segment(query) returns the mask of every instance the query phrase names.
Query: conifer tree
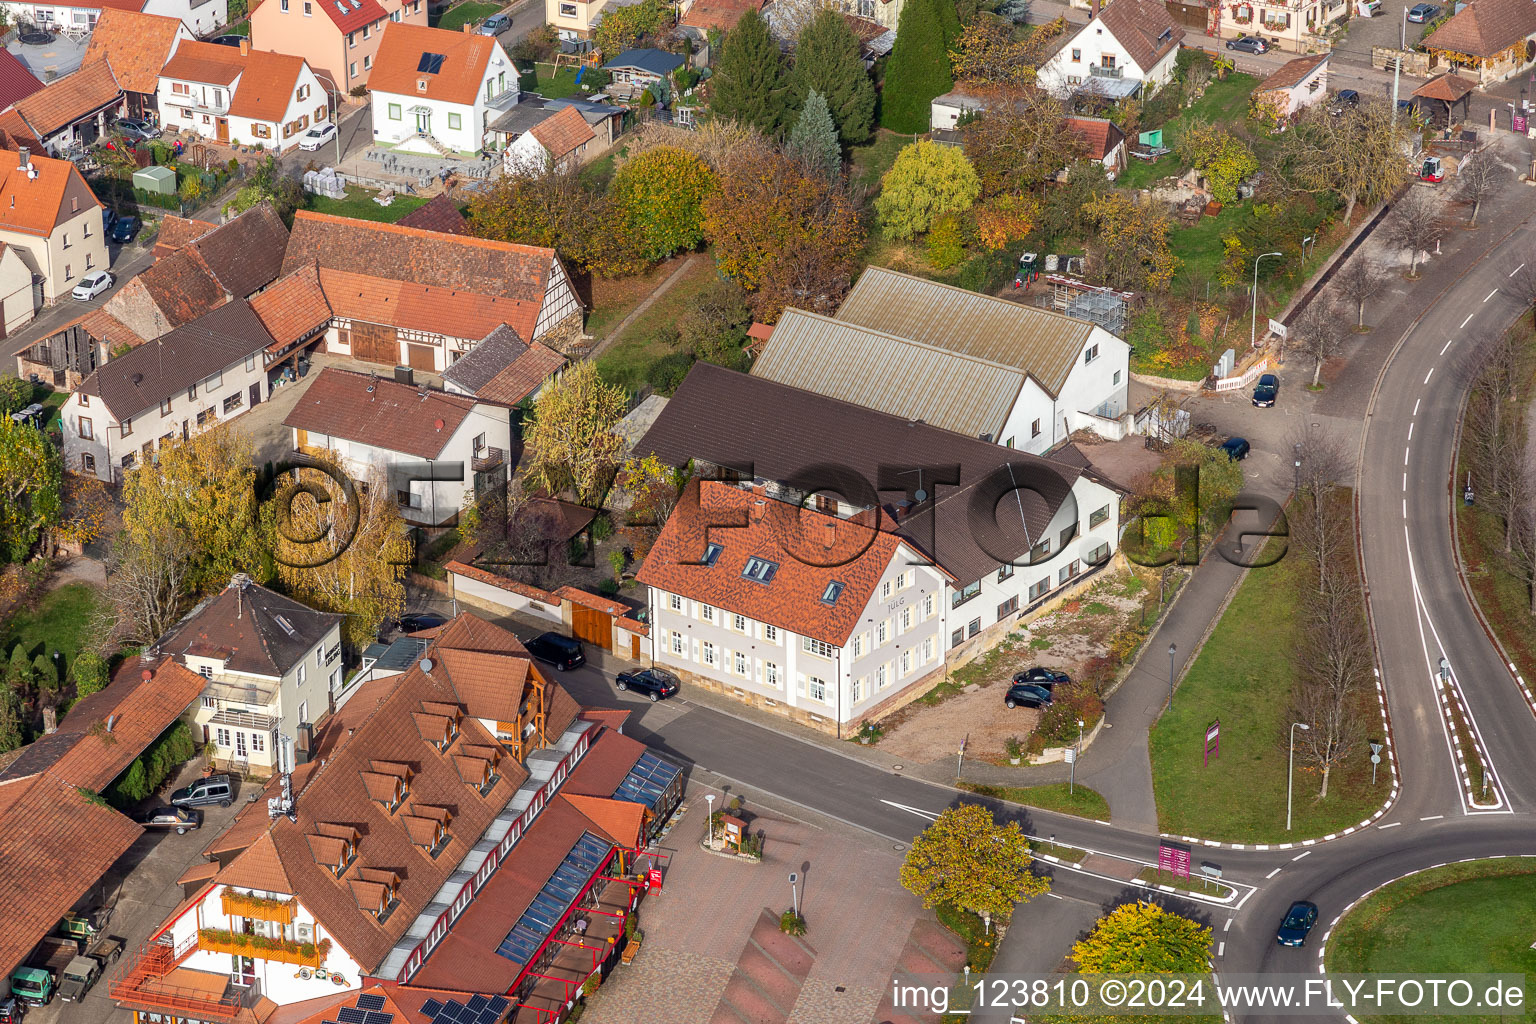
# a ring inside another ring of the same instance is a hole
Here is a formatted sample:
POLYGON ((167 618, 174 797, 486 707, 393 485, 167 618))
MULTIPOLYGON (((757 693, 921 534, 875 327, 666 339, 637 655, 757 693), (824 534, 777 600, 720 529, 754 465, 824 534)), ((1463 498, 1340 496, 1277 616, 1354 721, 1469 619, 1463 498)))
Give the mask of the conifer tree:
POLYGON ((783 118, 785 85, 782 54, 769 32, 767 24, 758 12, 749 9, 726 37, 711 83, 710 107, 714 114, 750 125, 770 135, 777 131, 783 118))
POLYGON ((819 92, 826 102, 843 144, 857 144, 866 141, 872 132, 876 97, 873 84, 865 68, 858 41, 847 21, 838 10, 828 7, 822 9, 800 35, 796 46, 794 64, 788 76, 787 99, 789 110, 803 112, 811 92, 819 92))
POLYGON ((801 163, 810 173, 835 181, 841 169, 841 149, 838 142, 837 133, 827 102, 819 92, 812 89, 799 118, 790 132, 786 145, 786 152, 801 163))

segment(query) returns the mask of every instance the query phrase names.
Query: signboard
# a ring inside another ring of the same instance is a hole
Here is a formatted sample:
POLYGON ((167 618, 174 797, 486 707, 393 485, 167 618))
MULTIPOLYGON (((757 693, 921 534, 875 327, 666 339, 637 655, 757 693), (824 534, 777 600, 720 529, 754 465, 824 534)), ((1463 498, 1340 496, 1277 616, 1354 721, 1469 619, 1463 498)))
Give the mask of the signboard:
POLYGON ((721 815, 725 834, 726 845, 739 850, 742 844, 746 824, 744 820, 730 815, 721 815))
POLYGON ((1283 340, 1287 338, 1287 327, 1282 323, 1272 318, 1269 321, 1269 332, 1283 340))
POLYGON ((1076 749, 1072 747, 1067 747, 1064 752, 1064 763, 1071 764, 1075 763, 1076 757, 1076 749))
POLYGON ((1219 755, 1219 718, 1206 729, 1204 741, 1204 765, 1208 765, 1211 758, 1219 755))
POLYGON ((1513 118, 1513 131, 1517 133, 1524 133, 1527 129, 1527 117, 1521 113, 1516 113, 1513 118))
POLYGON ((646 884, 649 889, 661 890, 662 886, 662 871, 658 868, 651 868, 647 873, 646 880, 646 884))
POLYGON ((1158 854, 1158 871, 1168 871, 1176 877, 1186 878, 1190 877, 1191 855, 1189 849, 1160 843, 1158 854))

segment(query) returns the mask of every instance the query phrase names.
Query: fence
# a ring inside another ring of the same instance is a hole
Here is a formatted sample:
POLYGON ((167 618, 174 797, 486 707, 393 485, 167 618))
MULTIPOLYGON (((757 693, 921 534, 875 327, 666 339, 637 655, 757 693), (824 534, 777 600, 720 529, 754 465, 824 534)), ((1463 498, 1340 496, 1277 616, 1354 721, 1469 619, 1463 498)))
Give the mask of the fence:
POLYGON ((1237 376, 1216 379, 1213 390, 1218 392, 1240 390, 1249 386, 1262 373, 1271 372, 1270 359, 1266 356, 1237 376))

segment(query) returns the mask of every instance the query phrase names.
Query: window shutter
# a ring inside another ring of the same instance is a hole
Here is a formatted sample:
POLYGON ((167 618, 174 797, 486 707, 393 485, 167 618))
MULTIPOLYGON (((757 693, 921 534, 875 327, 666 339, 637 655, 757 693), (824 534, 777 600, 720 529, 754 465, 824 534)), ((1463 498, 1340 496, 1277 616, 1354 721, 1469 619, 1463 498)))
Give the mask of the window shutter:
POLYGON ((806 692, 806 676, 802 673, 797 673, 797 694, 803 696, 806 692))

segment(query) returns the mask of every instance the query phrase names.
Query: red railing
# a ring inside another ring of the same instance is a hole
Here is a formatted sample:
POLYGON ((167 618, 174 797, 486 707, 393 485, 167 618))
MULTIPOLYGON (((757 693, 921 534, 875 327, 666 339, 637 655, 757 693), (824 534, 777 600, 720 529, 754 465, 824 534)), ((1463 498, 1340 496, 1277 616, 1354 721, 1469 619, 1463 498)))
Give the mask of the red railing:
POLYGON ((147 942, 132 954, 109 985, 109 995, 115 1001, 128 1007, 219 1021, 232 1021, 242 1006, 237 995, 219 995, 165 984, 163 979, 179 966, 198 949, 197 936, 194 932, 176 946, 160 942, 147 942), (154 983, 146 989, 146 983, 154 983))

